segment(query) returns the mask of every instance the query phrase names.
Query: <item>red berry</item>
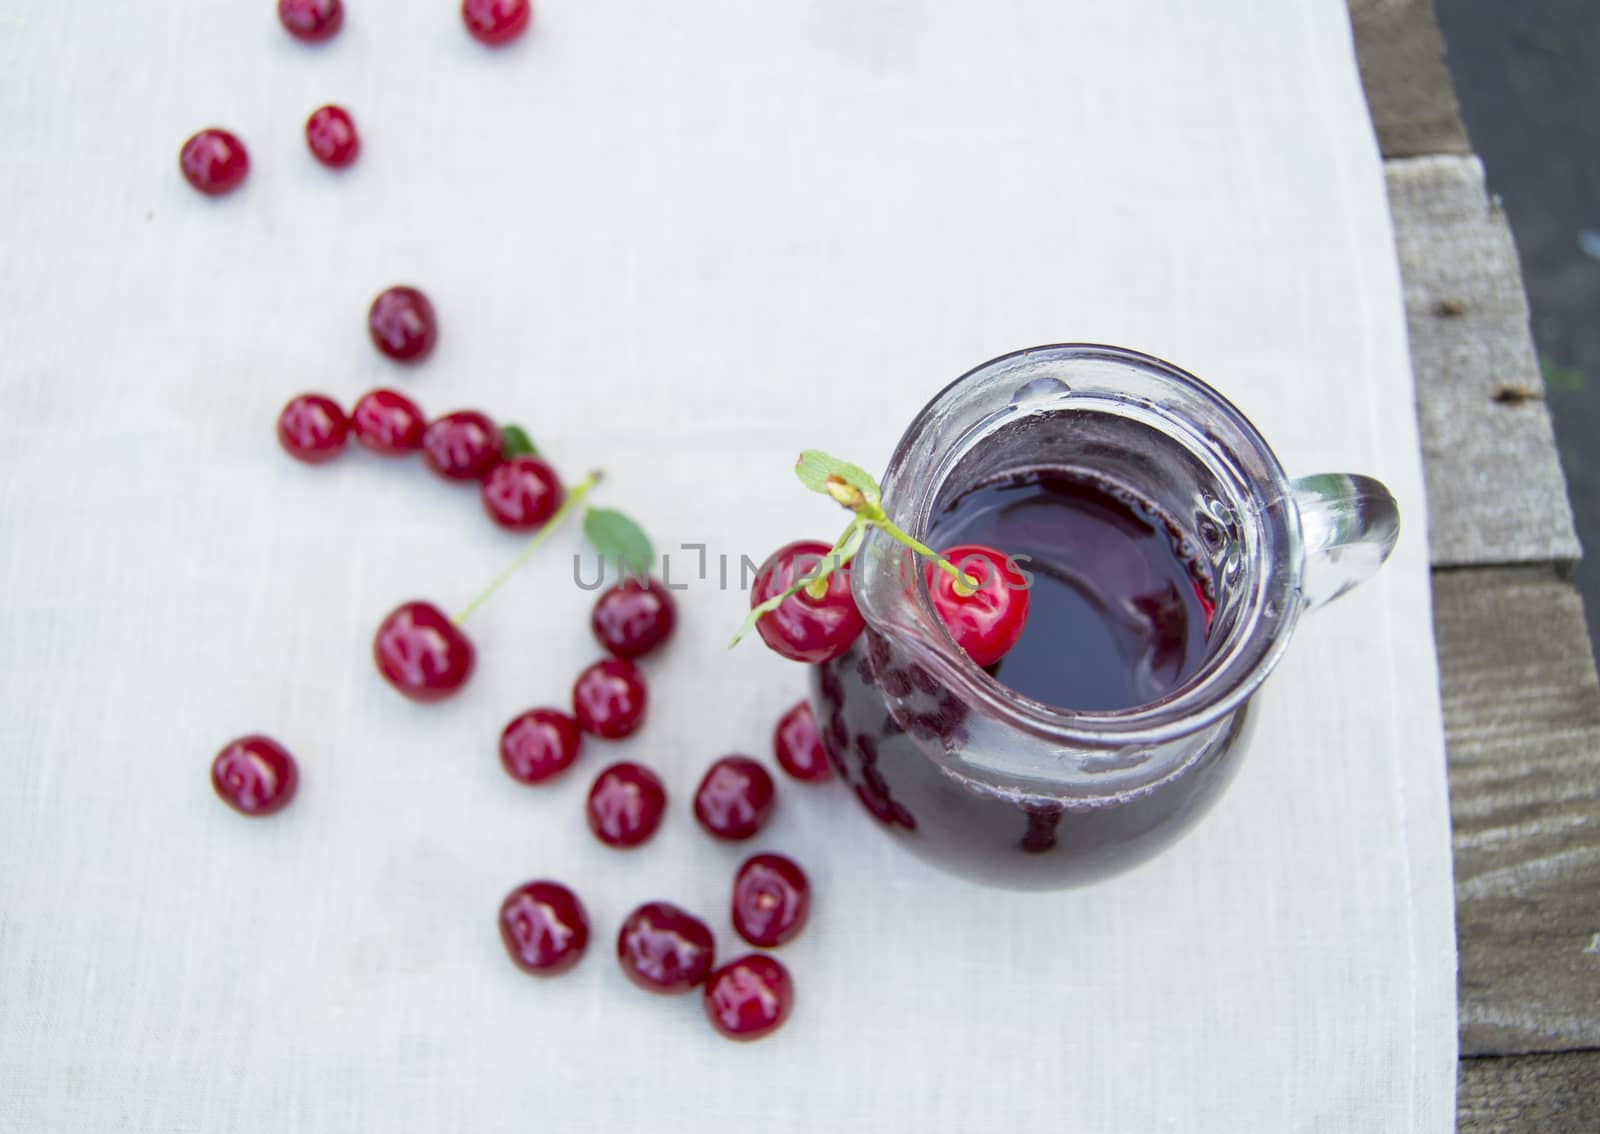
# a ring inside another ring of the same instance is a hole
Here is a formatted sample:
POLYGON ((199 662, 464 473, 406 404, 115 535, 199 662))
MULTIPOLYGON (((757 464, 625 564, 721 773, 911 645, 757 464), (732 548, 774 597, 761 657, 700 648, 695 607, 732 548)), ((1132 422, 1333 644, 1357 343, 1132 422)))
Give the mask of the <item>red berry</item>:
POLYGON ((218 127, 200 130, 186 141, 180 152, 180 168, 184 176, 195 189, 209 196, 219 196, 236 190, 248 176, 250 161, 246 148, 237 136, 218 127))
POLYGON ((524 784, 536 784, 552 778, 570 767, 581 752, 582 736, 575 720, 560 711, 548 708, 535 708, 516 717, 503 729, 499 748, 501 761, 510 777, 524 784))
POLYGON ((404 455, 422 448, 426 420, 420 408, 412 400, 397 392, 386 389, 375 389, 362 396, 356 403, 351 414, 351 423, 357 442, 374 453, 386 456, 404 455))
POLYGON ((729 1039, 748 1041, 766 1036, 781 1026, 792 1010, 795 997, 793 984, 786 968, 775 958, 761 954, 749 954, 723 966, 711 974, 704 989, 702 1001, 706 1015, 716 1029, 729 1039))
POLYGON ((740 867, 735 878, 732 897, 732 920, 737 933, 752 945, 764 948, 772 948, 786 943, 798 935, 805 925, 810 911, 810 885, 806 874, 795 862, 781 855, 765 853, 753 856, 740 867))
POLYGON ((470 34, 479 41, 489 46, 500 46, 510 42, 522 34, 530 24, 532 13, 530 0, 462 0, 462 18, 470 34))
POLYGON ((374 300, 369 310, 369 335, 378 350, 393 360, 409 363, 420 361, 433 350, 438 338, 437 320, 432 303, 420 290, 409 286, 394 286, 380 293, 374 300))
POLYGON ((591 627, 595 637, 603 647, 616 657, 632 660, 653 652, 671 636, 675 622, 675 605, 668 590, 659 581, 627 579, 604 592, 596 601, 591 618, 591 627))
MULTIPOLYGON (((804 588, 784 600, 778 608, 765 614, 757 621, 757 629, 768 646, 786 659, 818 664, 844 654, 864 626, 850 589, 848 565, 829 574, 825 596, 816 600, 804 588)), ((832 551, 831 546, 817 541, 797 541, 779 549, 765 562, 757 576, 751 594, 751 609, 785 591, 796 580, 814 572, 832 551)))
POLYGON ((775 758, 784 771, 796 779, 809 782, 819 782, 829 779, 833 774, 809 701, 801 700, 789 709, 779 720, 774 732, 773 742, 775 758))
POLYGON ((232 808, 246 816, 263 817, 279 811, 293 799, 298 785, 297 765, 291 754, 273 739, 259 735, 251 735, 234 740, 222 749, 214 759, 211 771, 212 784, 217 795, 232 808))
POLYGON ((775 803, 775 785, 770 775, 762 765, 747 756, 734 755, 721 758, 712 764, 701 781, 694 799, 694 812, 703 829, 717 838, 732 841, 748 839, 758 833, 770 817, 775 803))
POLYGON ((482 499, 485 510, 497 525, 512 531, 527 532, 543 526, 559 508, 564 498, 564 489, 555 471, 539 457, 525 454, 504 460, 492 467, 483 481, 482 499))
POLYGON ((318 42, 329 39, 341 29, 343 17, 342 0, 279 0, 278 8, 280 21, 292 36, 303 41, 318 42))
POLYGON ((500 935, 511 961, 524 971, 535 975, 548 976, 566 971, 580 960, 588 943, 589 925, 585 910, 576 895, 567 887, 552 881, 539 880, 526 883, 510 892, 501 904, 498 917, 500 935))
POLYGON ((479 480, 491 472, 500 461, 503 441, 500 430, 490 418, 478 411, 456 411, 439 418, 426 427, 422 442, 424 462, 439 475, 451 480, 479 480))
POLYGON ((335 105, 326 105, 314 111, 307 120, 305 130, 308 147, 319 162, 333 168, 342 168, 351 164, 359 154, 360 142, 353 120, 347 111, 335 105))
POLYGON ((476 653, 470 640, 434 605, 420 600, 400 605, 383 620, 374 639, 373 657, 382 676, 403 695, 417 702, 431 702, 444 699, 459 690, 473 673, 476 653))
POLYGON ((642 675, 629 662, 618 659, 606 659, 595 663, 583 671, 575 682, 573 693, 574 716, 585 731, 606 739, 620 739, 633 733, 642 723, 647 706, 647 691, 642 675))
POLYGON ((633 762, 619 762, 603 770, 592 785, 587 802, 587 818, 590 829, 600 841, 612 847, 629 848, 637 846, 648 840, 658 828, 666 808, 666 792, 659 778, 647 768, 633 762))
POLYGON ((350 423, 337 403, 324 395, 309 393, 297 396, 289 401, 280 413, 277 428, 280 444, 291 456, 308 463, 323 463, 336 457, 344 448, 350 423))
POLYGON ((617 955, 624 974, 636 985, 648 991, 666 994, 684 993, 705 981, 714 964, 714 936, 705 923, 679 907, 665 902, 650 902, 634 910, 623 923, 617 938, 617 955))
POLYGON ((1011 649, 1022 633, 1031 602, 1025 579, 1000 551, 979 545, 962 545, 945 550, 944 557, 979 583, 978 589, 970 594, 958 594, 956 579, 930 561, 927 567, 929 588, 934 608, 958 646, 981 668, 995 664, 1011 649))

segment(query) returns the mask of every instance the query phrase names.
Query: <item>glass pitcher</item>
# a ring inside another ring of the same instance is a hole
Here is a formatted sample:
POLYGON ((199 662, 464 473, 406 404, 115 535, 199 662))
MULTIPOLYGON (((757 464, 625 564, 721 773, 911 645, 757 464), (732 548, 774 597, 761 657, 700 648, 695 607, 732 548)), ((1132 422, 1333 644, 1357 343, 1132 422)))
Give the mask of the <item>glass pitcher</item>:
POLYGON ((832 762, 868 812, 908 848, 937 866, 987 884, 1036 890, 1078 885, 1127 869, 1157 853, 1192 825, 1224 789, 1246 745, 1252 698, 1283 653, 1300 612, 1327 602, 1378 570, 1398 538, 1398 511, 1392 495, 1375 479, 1339 474, 1289 479, 1259 433, 1235 407, 1197 378, 1161 360, 1117 347, 1074 344, 1022 350, 984 364, 950 384, 923 409, 901 438, 883 480, 883 504, 892 521, 921 540, 947 504, 980 485, 1040 470, 1094 476, 1165 516, 1203 580, 1214 608, 1201 659, 1191 675, 1151 702, 1116 711, 1072 711, 1030 699, 1005 686, 959 651, 930 605, 923 564, 903 546, 874 530, 849 568, 866 629, 843 656, 812 669, 812 706, 832 762))

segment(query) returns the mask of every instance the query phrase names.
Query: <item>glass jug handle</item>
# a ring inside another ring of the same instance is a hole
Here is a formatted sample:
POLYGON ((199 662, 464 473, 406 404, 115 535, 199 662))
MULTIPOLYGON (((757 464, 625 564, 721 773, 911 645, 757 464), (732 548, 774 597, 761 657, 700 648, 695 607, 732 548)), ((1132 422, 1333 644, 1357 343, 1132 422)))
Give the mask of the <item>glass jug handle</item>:
POLYGON ((1395 499, 1382 483, 1369 477, 1349 474, 1321 474, 1293 479, 1291 484, 1301 520, 1305 560, 1302 596, 1307 610, 1324 605, 1374 574, 1390 555, 1399 534, 1399 512, 1395 499))

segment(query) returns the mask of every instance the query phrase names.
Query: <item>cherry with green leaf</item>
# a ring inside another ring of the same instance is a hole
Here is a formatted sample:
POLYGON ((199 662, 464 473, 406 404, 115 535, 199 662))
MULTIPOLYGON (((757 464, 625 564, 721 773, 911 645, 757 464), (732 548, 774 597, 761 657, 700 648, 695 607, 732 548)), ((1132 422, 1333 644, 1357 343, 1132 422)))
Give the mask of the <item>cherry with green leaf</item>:
POLYGON ((796 475, 808 489, 828 496, 854 515, 841 537, 830 546, 817 541, 800 541, 781 548, 764 564, 752 589, 750 614, 733 641, 735 645, 754 628, 780 656, 814 664, 833 659, 848 650, 864 625, 850 586, 850 564, 873 528, 928 560, 927 578, 932 605, 954 641, 977 665, 988 667, 1005 655, 1019 638, 1030 607, 1025 576, 1001 550, 969 544, 940 554, 896 526, 883 508, 879 483, 861 467, 816 450, 803 451, 795 467, 796 475))
POLYGON ((564 499, 565 491, 559 476, 551 465, 543 459, 526 431, 513 423, 498 430, 500 449, 499 460, 482 477, 480 490, 482 503, 486 513, 495 524, 509 531, 524 533, 536 531, 550 521, 564 499))

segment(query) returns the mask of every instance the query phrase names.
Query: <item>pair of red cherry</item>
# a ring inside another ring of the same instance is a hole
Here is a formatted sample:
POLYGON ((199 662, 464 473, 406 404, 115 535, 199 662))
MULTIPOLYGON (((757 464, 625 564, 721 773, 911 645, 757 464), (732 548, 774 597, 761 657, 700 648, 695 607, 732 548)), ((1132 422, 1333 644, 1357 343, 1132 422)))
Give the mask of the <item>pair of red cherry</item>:
MULTIPOLYGON (((192 188, 207 196, 221 196, 237 190, 249 175, 251 164, 248 148, 235 133, 220 127, 208 127, 197 132, 186 140, 180 151, 179 169, 192 188)), ((320 163, 330 168, 343 169, 354 163, 360 152, 360 138, 353 118, 347 110, 337 105, 329 104, 314 110, 305 123, 304 131, 308 149, 320 163)))
MULTIPOLYGON (((981 545, 961 545, 944 550, 943 558, 961 570, 975 587, 966 586, 934 563, 927 564, 926 577, 932 606, 959 648, 979 667, 989 667, 1001 659, 1019 639, 1029 612, 1029 593, 1024 576, 1003 552, 981 545)), ((800 588, 757 621, 758 632, 771 649, 789 659, 818 665, 844 654, 865 626, 852 592, 850 563, 828 574, 825 593, 816 598, 807 586, 800 588)), ((761 566, 751 592, 751 609, 783 593, 800 581, 814 576, 832 553, 832 547, 819 541, 797 541, 779 549, 761 566)))
MULTIPOLYGON (((207 127, 190 136, 180 149, 179 168, 184 177, 194 189, 207 196, 222 196, 237 190, 248 177, 251 166, 249 151, 243 141, 232 131, 219 127, 207 127)), ((317 161, 330 169, 344 169, 353 164, 361 151, 360 136, 350 111, 335 104, 326 104, 314 110, 305 121, 304 134, 308 149, 317 161)))
MULTIPOLYGON (((660 995, 681 995, 703 985, 702 1004, 709 1021, 721 1034, 736 1040, 755 1040, 776 1030, 790 1015, 796 994, 788 969, 771 955, 753 952, 715 969, 715 936, 703 920, 673 903, 656 901, 639 906, 621 923, 615 949, 623 974, 638 987, 660 995)), ((590 935, 588 914, 573 890, 555 881, 536 880, 515 888, 502 903, 498 919, 501 938, 514 965, 536 976, 553 976, 573 968, 584 955, 590 935)), ((752 856, 738 869, 732 890, 731 917, 736 931, 751 945, 771 949, 795 939, 809 918, 810 882, 798 864, 783 856, 769 853, 752 856)))
MULTIPOLYGON (((776 784, 763 765, 747 756, 734 754, 716 759, 703 776, 693 798, 693 811, 699 825, 716 839, 735 842, 748 840, 763 830, 776 805, 776 784)), ((641 845, 653 836, 666 812, 667 798, 665 787, 652 770, 633 762, 618 762, 600 772, 588 796, 587 813, 590 829, 602 843, 623 849, 641 845)), ((809 740, 797 778, 815 781, 831 776, 807 707, 805 720, 809 721, 809 740)), ((797 768, 787 744, 798 738, 801 729, 787 717, 779 726, 776 749, 786 770, 797 768)), ((515 778, 528 782, 520 773, 526 764, 518 760, 515 771, 507 755, 507 738, 502 736, 502 759, 515 778)), ((527 714, 508 725, 507 736, 517 731, 517 745, 524 744, 527 714)))
MULTIPOLYGON (((753 837, 765 826, 776 805, 776 785, 762 764, 746 756, 734 754, 716 759, 703 777, 693 799, 693 811, 700 826, 715 838, 727 841, 742 841, 753 837)), ((594 781, 587 800, 587 818, 590 829, 600 841, 619 850, 641 846, 655 834, 667 810, 667 792, 661 780, 649 767, 630 761, 622 761, 605 768, 594 781)), ((502 759, 509 771, 513 766, 506 759, 506 740, 502 738, 502 759)), ((521 730, 525 725, 526 715, 509 726, 521 730)))

